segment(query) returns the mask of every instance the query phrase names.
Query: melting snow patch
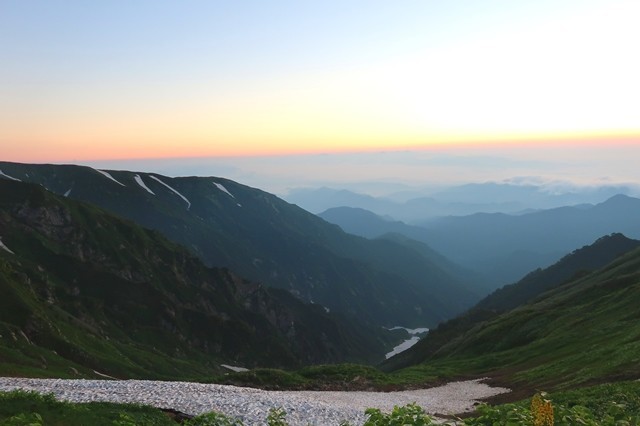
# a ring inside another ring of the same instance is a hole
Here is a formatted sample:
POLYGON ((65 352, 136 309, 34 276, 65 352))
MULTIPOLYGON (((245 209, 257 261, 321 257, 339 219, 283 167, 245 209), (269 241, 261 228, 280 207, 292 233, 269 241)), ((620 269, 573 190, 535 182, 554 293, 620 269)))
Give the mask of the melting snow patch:
POLYGON ((11 180, 17 181, 21 181, 21 180, 8 175, 7 175, 0 170, 0 176, 2 176, 11 180))
POLYGON ((413 337, 405 341, 393 348, 393 350, 385 355, 386 359, 388 359, 395 355, 400 353, 410 348, 416 344, 420 339, 419 337, 415 336, 413 336, 413 337))
POLYGON ((235 372, 244 372, 249 371, 249 369, 241 367, 237 367, 224 364, 221 364, 221 366, 235 372))
POLYGON ((73 189, 71 189, 67 190, 64 194, 64 197, 68 197, 70 194, 72 190, 73 189))
POLYGON ((213 182, 216 187, 222 191, 226 193, 233 198, 235 198, 223 185, 215 182, 213 182))
POLYGON ((135 181, 144 189, 148 192, 153 195, 155 195, 155 193, 149 189, 143 181, 141 177, 137 174, 134 177, 135 181))
POLYGON ((102 170, 94 169, 95 170, 99 173, 111 180, 122 186, 126 186, 114 178, 107 172, 102 170))
POLYGON ((8 252, 12 254, 16 254, 11 250, 2 242, 1 238, 0 237, 0 248, 3 249, 8 252))
POLYGON ((187 204, 187 210, 189 210, 191 205, 190 201, 184 196, 176 190, 158 178, 152 175, 150 175, 150 177, 166 187, 184 200, 187 204))
POLYGON ((94 373, 102 377, 106 377, 105 378, 118 380, 117 378, 103 373, 101 373, 95 370, 93 370, 94 373))

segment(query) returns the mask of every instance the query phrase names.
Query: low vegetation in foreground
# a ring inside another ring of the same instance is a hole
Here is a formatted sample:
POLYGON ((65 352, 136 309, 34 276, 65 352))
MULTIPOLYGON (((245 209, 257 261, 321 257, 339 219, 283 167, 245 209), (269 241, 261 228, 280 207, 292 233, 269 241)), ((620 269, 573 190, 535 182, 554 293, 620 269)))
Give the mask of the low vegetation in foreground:
POLYGON ((391 391, 415 388, 429 387, 448 380, 452 377, 445 368, 439 372, 426 365, 422 365, 409 369, 392 373, 385 373, 375 367, 355 364, 337 364, 333 365, 321 365, 305 367, 294 371, 288 371, 277 369, 256 369, 245 372, 230 373, 223 375, 217 376, 208 381, 214 383, 259 388, 267 390, 328 390, 351 391, 362 390, 391 391))
MULTIPOLYGON (((538 393, 531 398, 515 403, 493 406, 482 404, 473 415, 464 419, 454 419, 445 424, 458 424, 472 426, 506 425, 541 426, 566 425, 609 426, 640 425, 640 381, 607 384, 550 394, 538 393)), ((145 425, 175 425, 177 419, 158 409, 145 406, 125 404, 101 403, 76 404, 58 401, 51 395, 43 395, 31 392, 16 391, 0 394, 0 425, 98 425, 122 426, 145 425)), ((367 420, 364 426, 421 425, 434 424, 435 420, 420 407, 413 403, 402 407, 395 407, 389 414, 375 408, 366 409, 367 420)), ((186 426, 243 426, 242 422, 217 413, 207 413, 181 422, 186 426)), ((268 426, 287 426, 287 414, 283 409, 273 408, 264 420, 268 426)), ((340 426, 348 426, 347 422, 340 426)))

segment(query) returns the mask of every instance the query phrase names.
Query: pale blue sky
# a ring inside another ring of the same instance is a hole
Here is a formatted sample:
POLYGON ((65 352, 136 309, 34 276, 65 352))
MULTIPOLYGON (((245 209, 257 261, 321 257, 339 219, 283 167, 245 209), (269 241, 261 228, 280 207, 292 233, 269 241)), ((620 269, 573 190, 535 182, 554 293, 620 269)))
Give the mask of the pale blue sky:
POLYGON ((376 149, 401 149, 423 145, 501 140, 506 143, 522 137, 635 136, 640 132, 638 110, 640 62, 637 53, 639 2, 627 0, 453 1, 139 1, 1 0, 0 9, 0 143, 8 159, 22 161, 193 156, 217 156, 376 149))

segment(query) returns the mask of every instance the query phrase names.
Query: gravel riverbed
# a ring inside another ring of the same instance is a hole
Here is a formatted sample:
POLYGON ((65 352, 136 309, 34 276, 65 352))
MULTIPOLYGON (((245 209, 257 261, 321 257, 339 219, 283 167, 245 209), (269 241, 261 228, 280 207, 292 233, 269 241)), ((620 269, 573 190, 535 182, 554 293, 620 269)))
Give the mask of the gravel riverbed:
POLYGON ((58 399, 73 402, 105 401, 123 403, 138 403, 163 408, 169 408, 193 415, 215 411, 241 419, 247 425, 263 425, 270 408, 283 407, 287 413, 287 419, 291 426, 304 425, 331 426, 346 421, 356 425, 362 425, 366 418, 363 411, 372 406, 389 412, 395 404, 400 406, 415 402, 431 414, 456 414, 472 410, 477 400, 508 392, 506 388, 490 387, 479 380, 452 382, 442 386, 427 389, 396 392, 347 392, 325 391, 268 391, 224 385, 176 382, 137 380, 76 380, 52 379, 0 378, 0 391, 9 391, 19 389, 36 391, 42 393, 53 393, 58 399))

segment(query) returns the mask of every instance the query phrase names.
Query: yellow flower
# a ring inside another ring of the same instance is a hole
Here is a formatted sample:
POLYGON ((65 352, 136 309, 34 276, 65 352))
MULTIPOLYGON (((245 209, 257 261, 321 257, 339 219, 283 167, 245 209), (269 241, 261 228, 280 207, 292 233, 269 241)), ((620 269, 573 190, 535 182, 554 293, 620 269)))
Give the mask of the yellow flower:
POLYGON ((532 399, 531 406, 531 410, 533 418, 533 426, 554 426, 554 412, 553 407, 551 401, 544 398, 542 394, 538 393, 532 399))

